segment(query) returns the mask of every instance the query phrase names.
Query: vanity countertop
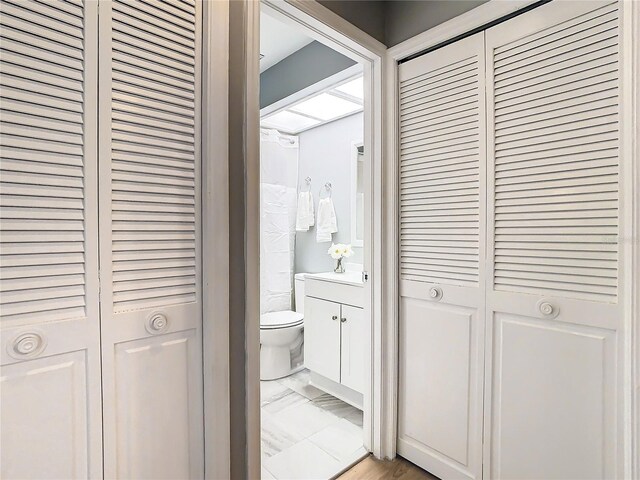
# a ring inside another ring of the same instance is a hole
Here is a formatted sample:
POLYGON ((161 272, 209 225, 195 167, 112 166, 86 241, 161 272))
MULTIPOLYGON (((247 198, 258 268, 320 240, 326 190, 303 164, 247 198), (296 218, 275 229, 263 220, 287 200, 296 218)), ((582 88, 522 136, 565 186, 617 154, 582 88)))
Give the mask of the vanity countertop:
POLYGON ((356 271, 348 271, 343 273, 328 272, 311 274, 307 274, 305 278, 315 279, 323 281, 338 283, 363 287, 363 277, 362 272, 356 271))

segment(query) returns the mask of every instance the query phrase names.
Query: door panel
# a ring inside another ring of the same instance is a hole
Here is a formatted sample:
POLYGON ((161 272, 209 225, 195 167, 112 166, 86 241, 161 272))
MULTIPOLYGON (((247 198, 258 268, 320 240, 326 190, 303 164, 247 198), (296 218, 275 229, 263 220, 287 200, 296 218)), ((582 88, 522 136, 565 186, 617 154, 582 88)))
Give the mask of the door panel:
POLYGON ((304 325, 304 349, 305 367, 336 382, 340 383, 340 357, 341 353, 340 340, 341 329, 340 314, 340 304, 307 296, 305 300, 304 325))
POLYGON ((340 380, 342 384, 360 393, 364 393, 365 386, 366 350, 366 336, 367 332, 364 313, 364 309, 342 304, 341 309, 341 371, 340 380))
POLYGON ((199 411, 201 402, 199 398, 188 397, 198 383, 193 366, 199 361, 200 350, 197 330, 190 330, 117 344, 115 354, 115 382, 118 386, 116 404, 117 420, 118 478, 148 478, 161 479, 182 478, 187 471, 184 467, 191 464, 192 471, 199 468, 189 450, 190 445, 197 444, 199 439, 193 435, 199 432, 201 417, 199 411), (136 429, 129 428, 130 424, 136 424, 136 429))
POLYGON ((423 448, 435 457, 444 457, 464 466, 467 462, 468 448, 470 377, 472 360, 470 346, 472 325, 477 322, 478 313, 472 309, 404 297, 402 301, 401 336, 400 344, 403 351, 412 352, 411 357, 401 356, 401 380, 403 396, 400 420, 403 441, 408 443, 412 449, 423 448))
POLYGON ((398 448, 400 454, 442 478, 482 478, 482 375, 484 331, 485 145, 484 53, 483 34, 478 34, 400 65, 400 94, 400 358, 398 448))
POLYGON ((493 445, 499 446, 500 460, 494 467, 495 478, 594 479, 611 478, 607 475, 614 457, 613 442, 615 428, 614 407, 615 389, 615 332, 496 312, 494 319, 494 393, 493 445))
POLYGON ((0 478, 99 478, 102 474, 102 451, 98 285, 97 172, 97 8, 95 2, 66 4, 2 0, 0 14, 2 37, 0 49, 0 215, 2 226, 0 237, 0 391, 2 444, 0 478))
POLYGON ((485 422, 485 477, 490 478, 616 478, 622 470, 616 460, 623 441, 619 407, 614 400, 621 390, 618 347, 622 316, 620 304, 619 191, 619 72, 618 5, 614 2, 551 2, 486 31, 487 56, 488 160, 488 253, 489 263, 487 295, 487 336, 485 422))
POLYGON ((193 1, 141 2, 130 0, 116 0, 100 4, 101 34, 101 136, 101 296, 106 478, 201 478, 203 474, 202 335, 200 216, 200 71, 201 3, 193 1))
MULTIPOLYGON (((87 359, 85 351, 75 351, 4 365, 0 385, 3 393, 1 414, 2 420, 2 477, 9 479, 27 478, 50 479, 74 479, 87 478, 89 469, 90 434, 88 412, 90 396, 87 396, 87 359)), ((101 476, 100 470, 96 468, 96 475, 101 476)))

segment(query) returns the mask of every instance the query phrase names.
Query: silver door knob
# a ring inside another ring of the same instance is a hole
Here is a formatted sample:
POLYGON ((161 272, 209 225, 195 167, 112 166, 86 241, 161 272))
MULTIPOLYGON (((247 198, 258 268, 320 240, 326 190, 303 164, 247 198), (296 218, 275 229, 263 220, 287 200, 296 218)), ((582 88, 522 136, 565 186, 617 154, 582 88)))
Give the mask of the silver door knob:
POLYGON ((338 320, 338 316, 334 315, 332 316, 332 320, 338 320))
POLYGON ((347 322, 347 318, 344 318, 344 317, 340 319, 341 321, 341 323, 343 323, 347 322))

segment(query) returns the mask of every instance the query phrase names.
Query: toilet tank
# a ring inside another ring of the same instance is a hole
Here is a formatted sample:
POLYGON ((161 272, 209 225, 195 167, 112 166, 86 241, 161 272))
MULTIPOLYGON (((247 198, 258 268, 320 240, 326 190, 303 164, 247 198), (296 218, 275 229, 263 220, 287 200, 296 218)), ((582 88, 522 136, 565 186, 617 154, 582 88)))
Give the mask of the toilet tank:
POLYGON ((304 314, 305 280, 305 273, 297 273, 294 277, 294 288, 295 310, 296 312, 304 314))

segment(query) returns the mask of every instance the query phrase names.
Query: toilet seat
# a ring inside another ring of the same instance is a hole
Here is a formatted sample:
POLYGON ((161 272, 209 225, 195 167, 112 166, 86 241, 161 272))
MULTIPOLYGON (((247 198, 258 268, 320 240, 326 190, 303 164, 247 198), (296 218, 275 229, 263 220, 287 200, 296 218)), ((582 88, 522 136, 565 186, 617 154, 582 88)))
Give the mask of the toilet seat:
POLYGON ((303 314, 292 311, 282 311, 278 312, 270 312, 261 315, 260 322, 260 329, 272 329, 285 328, 297 326, 303 323, 303 314))

